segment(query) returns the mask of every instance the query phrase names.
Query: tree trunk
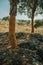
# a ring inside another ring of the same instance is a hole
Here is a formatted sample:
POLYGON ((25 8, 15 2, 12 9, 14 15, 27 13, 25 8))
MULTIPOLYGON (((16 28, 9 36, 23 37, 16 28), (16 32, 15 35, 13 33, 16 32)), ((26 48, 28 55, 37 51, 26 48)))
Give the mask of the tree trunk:
POLYGON ((9 34, 10 42, 12 46, 12 48, 16 48, 17 47, 17 43, 15 33, 15 20, 16 16, 12 15, 10 15, 9 27, 9 34))
POLYGON ((32 10, 32 33, 34 33, 34 12, 32 10))

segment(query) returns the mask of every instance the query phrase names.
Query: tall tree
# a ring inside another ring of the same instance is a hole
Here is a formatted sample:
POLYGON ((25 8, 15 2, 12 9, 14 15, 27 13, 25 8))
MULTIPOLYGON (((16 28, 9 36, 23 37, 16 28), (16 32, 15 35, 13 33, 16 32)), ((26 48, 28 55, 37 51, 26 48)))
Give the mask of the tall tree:
POLYGON ((18 10, 20 13, 24 13, 23 12, 27 14, 28 17, 31 17, 32 23, 31 22, 32 30, 32 34, 34 31, 34 16, 39 13, 37 12, 39 7, 39 5, 40 3, 38 2, 42 0, 21 0, 21 4, 18 10))
POLYGON ((12 48, 16 48, 17 47, 17 43, 15 33, 15 23, 16 19, 17 9, 18 0, 9 0, 10 4, 10 15, 9 28, 9 34, 10 42, 12 46, 12 48))
POLYGON ((30 8, 31 8, 32 16, 31 15, 32 23, 32 34, 34 31, 34 15, 37 7, 38 1, 39 0, 29 0, 29 3, 27 2, 28 3, 30 8))

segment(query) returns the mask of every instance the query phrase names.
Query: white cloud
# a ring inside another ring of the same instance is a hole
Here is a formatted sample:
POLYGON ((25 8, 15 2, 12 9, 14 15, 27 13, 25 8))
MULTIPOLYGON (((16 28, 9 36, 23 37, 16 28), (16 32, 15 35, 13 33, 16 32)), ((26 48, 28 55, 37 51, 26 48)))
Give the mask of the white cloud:
POLYGON ((43 19, 42 15, 38 14, 34 19, 43 19))

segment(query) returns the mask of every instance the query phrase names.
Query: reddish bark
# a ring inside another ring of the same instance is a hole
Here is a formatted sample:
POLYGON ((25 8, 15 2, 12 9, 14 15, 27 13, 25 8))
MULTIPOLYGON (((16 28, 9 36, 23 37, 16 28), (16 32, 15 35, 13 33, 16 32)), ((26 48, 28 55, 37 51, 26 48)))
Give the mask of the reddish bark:
POLYGON ((17 43, 15 33, 15 22, 16 16, 12 15, 10 15, 9 27, 9 34, 10 42, 12 46, 12 48, 16 48, 17 47, 17 43))

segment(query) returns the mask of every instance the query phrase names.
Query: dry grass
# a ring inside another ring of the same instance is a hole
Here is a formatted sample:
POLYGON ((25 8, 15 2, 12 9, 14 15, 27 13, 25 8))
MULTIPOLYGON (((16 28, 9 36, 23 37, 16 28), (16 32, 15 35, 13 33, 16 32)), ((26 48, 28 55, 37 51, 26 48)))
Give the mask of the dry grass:
MULTIPOLYGON (((22 32, 31 33, 31 25, 26 25, 28 24, 21 25, 23 24, 20 25, 16 23, 16 30, 15 28, 16 32, 22 32)), ((9 32, 9 22, 7 21, 0 21, 0 32, 9 32)), ((39 27, 35 29, 35 33, 39 33, 43 35, 43 26, 41 27, 39 27)))

